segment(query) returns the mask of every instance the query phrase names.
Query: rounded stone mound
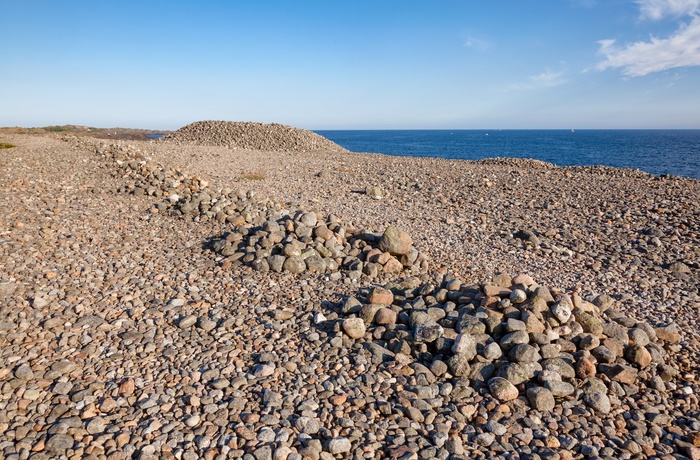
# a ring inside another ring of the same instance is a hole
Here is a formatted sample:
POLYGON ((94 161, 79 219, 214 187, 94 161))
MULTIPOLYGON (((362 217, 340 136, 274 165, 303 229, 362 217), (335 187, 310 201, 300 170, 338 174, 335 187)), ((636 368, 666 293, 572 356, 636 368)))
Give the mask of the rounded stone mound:
POLYGON ((188 143, 209 146, 223 146, 255 150, 276 151, 304 151, 327 150, 340 151, 344 150, 341 146, 311 131, 280 124, 269 124, 254 122, 207 121, 198 121, 185 126, 162 138, 161 142, 188 143))

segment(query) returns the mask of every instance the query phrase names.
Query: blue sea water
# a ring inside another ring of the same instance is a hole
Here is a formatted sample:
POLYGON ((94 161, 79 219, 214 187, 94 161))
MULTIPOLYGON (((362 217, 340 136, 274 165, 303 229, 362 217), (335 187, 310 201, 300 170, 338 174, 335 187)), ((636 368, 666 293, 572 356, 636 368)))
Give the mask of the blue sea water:
POLYGON ((381 153, 392 155, 474 160, 496 157, 532 158, 564 166, 578 166, 601 165, 638 169, 654 174, 668 174, 700 179, 700 130, 375 130, 322 130, 316 132, 351 151, 381 153))

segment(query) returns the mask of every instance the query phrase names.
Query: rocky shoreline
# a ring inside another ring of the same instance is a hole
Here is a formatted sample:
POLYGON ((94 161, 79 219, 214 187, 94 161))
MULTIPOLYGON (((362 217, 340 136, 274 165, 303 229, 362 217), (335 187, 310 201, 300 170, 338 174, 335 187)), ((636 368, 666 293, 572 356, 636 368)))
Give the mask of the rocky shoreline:
POLYGON ((658 177, 602 168, 561 168, 503 160, 476 163, 304 150, 262 151, 161 142, 107 144, 87 138, 7 135, 16 148, 2 151, 0 169, 6 188, 0 231, 0 389, 0 454, 5 458, 243 458, 247 459, 354 458, 700 458, 700 408, 698 400, 700 226, 698 181, 658 177))

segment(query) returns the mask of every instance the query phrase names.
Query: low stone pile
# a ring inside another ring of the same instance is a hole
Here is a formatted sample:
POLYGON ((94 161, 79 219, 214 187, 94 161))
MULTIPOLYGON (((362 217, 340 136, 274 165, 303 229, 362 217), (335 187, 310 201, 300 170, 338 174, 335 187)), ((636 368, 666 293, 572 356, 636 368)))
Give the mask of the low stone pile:
POLYGON ((474 161, 479 164, 503 166, 516 168, 539 169, 554 169, 558 167, 555 164, 530 158, 520 158, 498 157, 494 157, 490 158, 485 158, 474 161))
POLYGON ((311 131, 280 124, 269 124, 250 122, 209 121, 199 121, 190 124, 160 139, 161 142, 190 143, 200 145, 233 147, 245 149, 272 151, 304 151, 327 150, 339 151, 346 150, 331 141, 311 131))
POLYGON ((623 315, 614 306, 614 301, 605 294, 587 301, 575 293, 552 291, 537 285, 528 275, 510 276, 498 275, 487 285, 466 285, 455 279, 446 279, 439 287, 430 284, 418 285, 416 279, 374 288, 368 293, 365 306, 355 298, 348 298, 341 311, 347 316, 342 323, 342 329, 350 338, 369 340, 374 354, 384 357, 410 356, 436 376, 443 378, 468 379, 472 387, 486 389, 497 400, 504 403, 520 398, 528 401, 531 407, 540 411, 551 411, 564 400, 578 400, 599 414, 607 414, 626 397, 632 397, 648 388, 665 393, 667 384, 679 372, 665 361, 666 356, 678 346, 680 335, 675 325, 656 328, 623 315))
POLYGON ((102 144, 97 149, 98 153, 114 161, 118 167, 114 173, 122 177, 123 184, 117 192, 157 197, 164 200, 157 205, 158 211, 179 215, 187 219, 203 222, 210 220, 216 220, 220 222, 261 223, 270 215, 286 213, 280 204, 264 198, 260 198, 250 191, 224 189, 218 190, 210 188, 207 181, 197 176, 189 176, 177 168, 167 168, 151 160, 140 151, 132 146, 116 144, 102 144), (265 218, 260 218, 260 214, 265 214, 265 218))
POLYGON ((324 219, 319 219, 319 215, 313 212, 298 211, 281 219, 265 221, 261 226, 245 225, 242 219, 233 223, 241 225, 232 232, 228 232, 214 241, 212 247, 215 252, 226 258, 223 262, 230 265, 244 263, 259 271, 287 272, 297 274, 305 272, 318 273, 330 273, 332 278, 339 279, 344 275, 352 279, 358 279, 363 275, 374 279, 384 275, 416 274, 427 267, 427 258, 413 246, 411 238, 405 233, 394 226, 390 226, 381 234, 355 230, 341 221, 337 216, 331 215, 324 219))

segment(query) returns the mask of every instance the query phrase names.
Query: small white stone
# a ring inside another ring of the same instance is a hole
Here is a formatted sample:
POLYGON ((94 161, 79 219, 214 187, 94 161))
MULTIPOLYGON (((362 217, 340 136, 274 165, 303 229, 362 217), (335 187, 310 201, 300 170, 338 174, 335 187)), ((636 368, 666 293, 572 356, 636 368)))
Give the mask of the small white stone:
POLYGON ((319 324, 324 322, 328 320, 327 319, 323 313, 319 312, 317 312, 314 316, 314 324, 318 325, 319 324))
POLYGON ((550 309, 551 312, 557 320, 561 323, 566 323, 570 319, 572 312, 570 307, 566 304, 562 302, 556 302, 550 309))
POLYGON ((180 298, 174 298, 167 304, 170 306, 175 307, 179 307, 183 306, 185 302, 184 299, 180 298))

